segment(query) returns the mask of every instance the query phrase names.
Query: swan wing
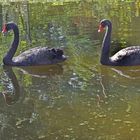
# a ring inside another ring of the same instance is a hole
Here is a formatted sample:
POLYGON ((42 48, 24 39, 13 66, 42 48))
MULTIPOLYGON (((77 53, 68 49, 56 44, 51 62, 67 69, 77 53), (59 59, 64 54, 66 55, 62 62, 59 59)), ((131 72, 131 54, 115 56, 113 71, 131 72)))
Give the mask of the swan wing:
POLYGON ((121 64, 124 65, 128 65, 129 64, 130 66, 131 61, 133 65, 138 64, 140 64, 140 46, 134 46, 130 47, 123 49, 118 52, 113 56, 109 59, 112 59, 110 60, 117 63, 121 65, 121 64))
POLYGON ((16 57, 13 58, 13 61, 20 64, 18 65, 21 65, 21 62, 23 66, 25 62, 25 65, 29 64, 27 65, 42 64, 47 64, 51 63, 52 59, 53 59, 54 53, 49 49, 46 47, 35 47, 37 48, 30 49, 22 53, 16 57))

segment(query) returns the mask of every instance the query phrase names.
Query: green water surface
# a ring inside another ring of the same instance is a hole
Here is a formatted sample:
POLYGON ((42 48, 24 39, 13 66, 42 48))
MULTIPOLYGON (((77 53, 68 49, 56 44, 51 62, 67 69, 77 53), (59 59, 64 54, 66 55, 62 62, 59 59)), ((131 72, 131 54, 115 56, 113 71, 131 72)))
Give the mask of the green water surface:
POLYGON ((37 2, 14 2, 0 3, 0 12, 1 26, 4 22, 13 21, 18 24, 20 31, 20 44, 16 54, 18 54, 30 48, 38 46, 59 47, 63 47, 65 54, 70 57, 63 63, 51 66, 33 67, 7 67, 3 66, 2 61, 3 56, 8 51, 13 35, 12 31, 5 37, 0 35, 1 42, 0 45, 0 78, 0 140, 140 140, 140 88, 139 84, 140 80, 140 67, 118 67, 102 66, 100 63, 101 46, 104 33, 98 33, 98 25, 100 20, 106 18, 111 20, 113 25, 112 38, 112 44, 111 55, 121 48, 133 45, 140 45, 140 2, 137 0, 94 0, 90 1, 82 0, 81 1, 53 2, 47 2, 43 1, 37 2))

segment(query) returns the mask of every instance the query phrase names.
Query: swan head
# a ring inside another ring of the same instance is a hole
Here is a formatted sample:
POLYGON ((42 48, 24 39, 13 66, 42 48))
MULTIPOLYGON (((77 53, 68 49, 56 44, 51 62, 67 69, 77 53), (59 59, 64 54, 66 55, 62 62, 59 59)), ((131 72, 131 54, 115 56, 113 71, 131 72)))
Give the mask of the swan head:
POLYGON ((4 34, 13 29, 18 26, 13 22, 7 22, 9 23, 5 23, 2 28, 2 33, 4 34))
POLYGON ((103 32, 106 27, 110 25, 111 25, 111 21, 107 19, 102 19, 104 20, 101 20, 99 25, 98 32, 103 32))
POLYGON ((49 55, 48 53, 49 57, 50 63, 53 64, 65 61, 67 58, 67 56, 65 56, 63 50, 58 48, 56 49, 53 48, 49 50, 49 55))

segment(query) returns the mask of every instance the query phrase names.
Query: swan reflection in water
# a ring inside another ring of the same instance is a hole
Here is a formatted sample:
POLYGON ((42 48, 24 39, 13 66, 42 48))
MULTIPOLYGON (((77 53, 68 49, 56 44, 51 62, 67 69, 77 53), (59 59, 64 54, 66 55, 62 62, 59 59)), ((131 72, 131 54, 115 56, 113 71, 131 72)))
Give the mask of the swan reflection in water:
POLYGON ((34 77, 43 78, 47 78, 48 76, 52 76, 59 75, 63 74, 63 68, 61 64, 57 64, 57 65, 41 66, 36 66, 22 67, 18 67, 16 68, 24 74, 28 74, 34 77))
POLYGON ((7 66, 3 66, 4 72, 8 78, 8 86, 6 82, 6 87, 8 90, 2 92, 4 98, 7 105, 12 105, 14 104, 19 100, 21 91, 20 92, 20 87, 16 76, 14 72, 13 71, 12 67, 7 66), (9 90, 11 90, 12 87, 12 92, 11 94, 9 90), (12 86, 11 85, 12 83, 12 86))
POLYGON ((101 66, 101 75, 105 75, 104 76, 106 75, 106 77, 112 77, 112 78, 117 76, 116 80, 118 79, 120 82, 122 78, 122 80, 124 80, 129 81, 130 79, 130 81, 135 80, 140 80, 140 67, 138 66, 122 67, 123 66, 119 67, 121 66, 115 67, 111 67, 101 66))
POLYGON ((8 82, 7 80, 5 84, 5 80, 4 82, 6 87, 6 90, 2 92, 4 98, 7 105, 12 105, 14 104, 19 100, 21 92, 19 84, 15 74, 13 71, 12 67, 8 66, 3 66, 4 72, 5 73, 7 77, 6 80, 8 77, 8 82), (11 91, 12 89, 12 93, 10 93, 11 91))
POLYGON ((134 84, 132 85, 136 84, 135 85, 139 82, 140 82, 140 70, 139 66, 123 67, 111 67, 103 66, 103 65, 100 67, 101 71, 101 76, 102 84, 103 84, 105 89, 108 89, 110 87, 111 89, 111 85, 115 83, 119 83, 117 84, 124 86, 124 87, 134 84))
MULTIPOLYGON (((111 93, 111 97, 113 92, 117 92, 117 88, 119 92, 122 87, 122 90, 127 88, 127 89, 131 87, 137 88, 139 86, 140 78, 140 70, 139 66, 124 67, 120 66, 116 67, 110 67, 102 65, 100 67, 100 76, 99 80, 101 87, 102 91, 100 95, 99 93, 97 96, 97 102, 99 106, 102 103, 100 102, 105 102, 106 98, 108 98, 110 95, 111 93)), ((112 96, 116 96, 118 95, 114 95, 112 96)))
MULTIPOLYGON (((20 98, 20 97, 23 93, 24 91, 24 87, 21 87, 13 70, 12 66, 5 66, 5 65, 3 66, 4 72, 7 78, 4 78, 3 82, 6 87, 6 91, 5 89, 2 93, 4 98, 7 105, 12 105, 16 103, 20 98), (4 80, 7 79, 9 80, 4 80)), ((17 71, 21 73, 19 74, 27 74, 33 77, 42 78, 46 78, 52 76, 59 75, 63 74, 63 67, 60 65, 53 65, 49 66, 42 66, 34 67, 36 66, 30 67, 14 67, 14 69, 19 70, 17 71)))

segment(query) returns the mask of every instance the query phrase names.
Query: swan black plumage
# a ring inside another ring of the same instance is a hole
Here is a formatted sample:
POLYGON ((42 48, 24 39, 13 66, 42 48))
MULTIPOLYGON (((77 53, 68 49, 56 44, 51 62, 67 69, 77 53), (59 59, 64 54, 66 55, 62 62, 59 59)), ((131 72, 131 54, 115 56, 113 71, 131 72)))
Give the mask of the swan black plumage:
POLYGON ((112 28, 112 24, 110 20, 104 19, 102 20, 101 21, 99 27, 98 32, 102 32, 104 29, 105 28, 106 28, 106 32, 103 40, 102 47, 101 56, 100 60, 101 64, 105 65, 118 66, 129 66, 140 65, 140 46, 131 46, 123 49, 118 52, 114 55, 110 57, 109 55, 110 49, 111 36, 112 28))
POLYGON ((17 25, 13 22, 9 22, 9 23, 3 25, 2 33, 5 33, 11 30, 13 30, 14 35, 14 39, 9 50, 3 59, 3 63, 6 65, 19 66, 26 66, 47 65, 54 64, 62 62, 67 58, 64 54, 62 49, 58 49, 53 48, 49 49, 48 47, 36 47, 28 50, 15 57, 14 56, 16 51, 19 44, 19 30, 17 25))

